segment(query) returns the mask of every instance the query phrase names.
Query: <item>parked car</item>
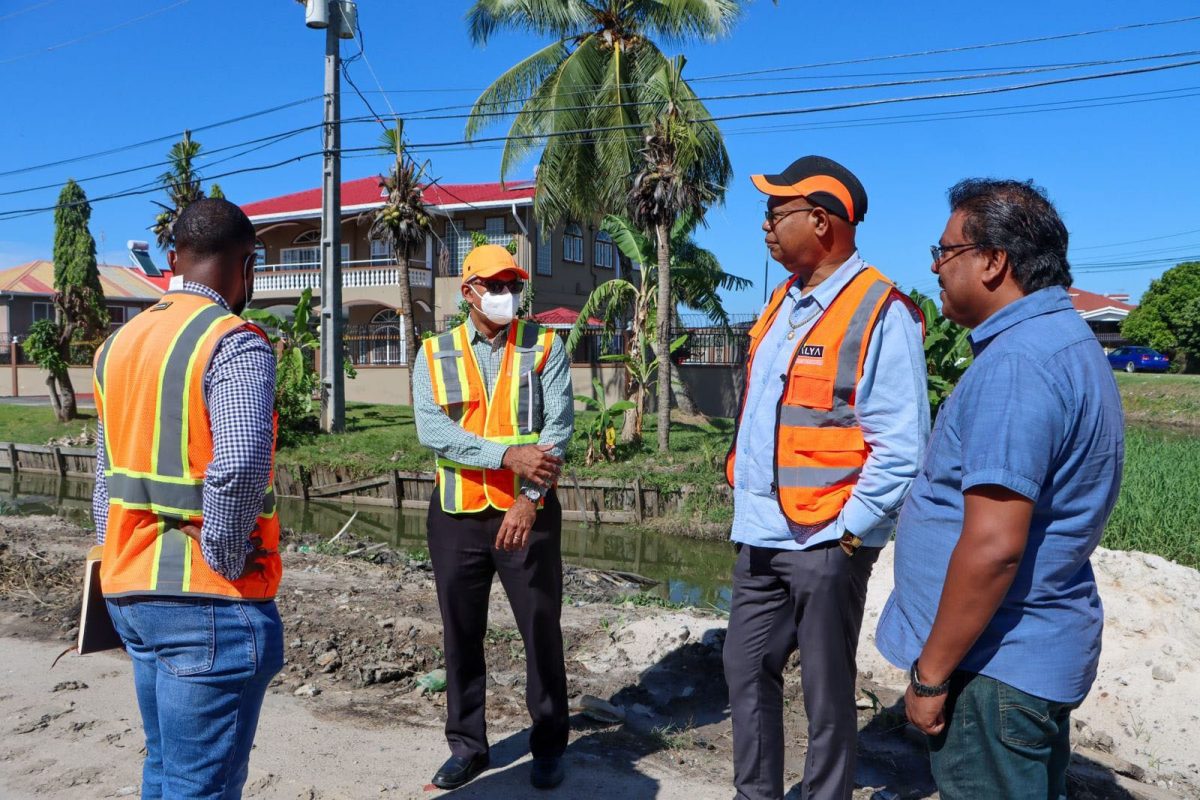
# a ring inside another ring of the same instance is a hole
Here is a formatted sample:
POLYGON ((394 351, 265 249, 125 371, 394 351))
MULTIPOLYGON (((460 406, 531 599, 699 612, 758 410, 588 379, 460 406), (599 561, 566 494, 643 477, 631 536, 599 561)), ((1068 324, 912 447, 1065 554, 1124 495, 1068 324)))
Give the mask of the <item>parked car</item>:
POLYGON ((1170 359, 1164 355, 1148 347, 1132 346, 1120 347, 1108 355, 1108 360, 1114 369, 1123 369, 1130 374, 1139 371, 1151 371, 1164 372, 1170 367, 1170 359))

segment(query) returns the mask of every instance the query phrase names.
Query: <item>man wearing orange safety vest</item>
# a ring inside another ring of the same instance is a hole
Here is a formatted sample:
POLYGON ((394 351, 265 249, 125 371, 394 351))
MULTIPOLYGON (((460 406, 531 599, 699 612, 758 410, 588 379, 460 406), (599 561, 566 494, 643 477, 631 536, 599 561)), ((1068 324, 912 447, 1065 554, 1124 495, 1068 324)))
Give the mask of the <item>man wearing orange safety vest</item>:
POLYGON ((746 800, 780 800, 784 795, 783 669, 793 651, 798 651, 809 738, 802 793, 807 800, 849 800, 852 794, 856 746, 856 650, 871 569, 892 532, 898 511, 916 474, 929 430, 921 312, 881 273, 860 258, 854 232, 867 211, 867 193, 852 172, 828 158, 807 155, 776 175, 752 175, 755 186, 768 197, 763 233, 771 256, 791 274, 777 287, 750 333, 750 349, 735 441, 727 460, 727 477, 734 490, 733 540, 737 548, 730 619, 724 650, 725 673, 730 694, 737 797, 746 800))
POLYGON ((554 488, 574 425, 571 381, 565 345, 553 331, 515 317, 527 273, 501 245, 475 247, 464 259, 461 294, 470 309, 467 321, 450 331, 426 340, 413 365, 413 403, 419 439, 437 455, 436 484, 428 515, 428 541, 443 624, 447 680, 447 739, 452 755, 433 777, 433 784, 446 790, 464 785, 489 766, 485 721, 486 673, 484 647, 492 576, 499 574, 525 645, 527 676, 526 697, 531 719, 532 785, 551 789, 564 779, 563 755, 568 737, 568 706, 560 616, 562 598, 561 511, 554 488))
POLYGON ((96 354, 94 387, 98 418, 97 472, 93 506, 98 541, 102 546, 101 585, 112 620, 133 662, 134 684, 146 737, 142 798, 240 798, 263 697, 283 661, 282 625, 273 600, 280 580, 279 529, 271 487, 275 433, 274 403, 275 357, 264 333, 238 316, 252 296, 256 240, 253 226, 240 208, 222 199, 202 199, 185 208, 173 226, 174 247, 167 259, 183 283, 111 335, 96 354))

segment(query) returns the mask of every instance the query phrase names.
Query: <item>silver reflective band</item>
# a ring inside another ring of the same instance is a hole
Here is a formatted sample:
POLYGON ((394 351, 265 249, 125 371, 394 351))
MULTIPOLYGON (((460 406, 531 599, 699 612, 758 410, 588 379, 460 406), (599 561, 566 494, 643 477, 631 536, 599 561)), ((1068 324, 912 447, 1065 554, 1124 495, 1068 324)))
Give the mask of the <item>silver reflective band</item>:
POLYGON ((827 487, 855 480, 861 472, 861 467, 779 467, 778 472, 779 484, 781 488, 804 488, 827 487))
POLYGON ((856 427, 858 423, 853 407, 835 399, 833 409, 828 411, 793 405, 783 405, 780 410, 780 424, 789 427, 822 428, 847 428, 856 427))

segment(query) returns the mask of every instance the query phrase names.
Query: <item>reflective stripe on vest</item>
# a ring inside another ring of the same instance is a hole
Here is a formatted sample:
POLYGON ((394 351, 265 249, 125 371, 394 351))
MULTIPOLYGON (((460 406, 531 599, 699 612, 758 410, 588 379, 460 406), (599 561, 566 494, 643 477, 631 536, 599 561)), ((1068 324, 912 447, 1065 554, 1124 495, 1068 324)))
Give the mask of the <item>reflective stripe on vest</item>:
MULTIPOLYGON (((805 526, 825 525, 835 519, 849 499, 869 453, 855 410, 855 392, 862 374, 869 338, 890 296, 904 299, 891 282, 872 267, 866 267, 847 283, 793 350, 776 419, 775 487, 781 510, 790 521, 805 526)), ((776 317, 792 281, 778 288, 751 334, 747 386, 756 348, 776 317)), ((735 456, 732 448, 727 460, 727 478, 733 484, 735 456)))
MULTIPOLYGON (((434 400, 452 420, 469 432, 498 444, 511 445, 533 444, 539 441, 540 414, 535 414, 535 399, 540 389, 536 376, 542 373, 556 333, 520 319, 510 326, 500 371, 490 396, 471 346, 471 334, 466 324, 425 341, 424 350, 429 369, 434 400)), ((519 477, 508 469, 482 469, 440 457, 436 459, 439 496, 443 510, 452 513, 478 512, 490 507, 505 510, 511 507, 520 489, 519 477)))
POLYGON ((106 341, 95 357, 95 392, 105 438, 105 477, 109 498, 109 518, 101 575, 105 596, 152 594, 267 599, 274 595, 281 570, 277 553, 279 528, 272 487, 268 487, 253 535, 262 539, 264 548, 275 553, 262 573, 230 581, 208 567, 197 543, 179 530, 184 524, 203 525, 204 477, 212 457, 212 437, 203 387, 209 360, 222 338, 243 326, 264 334, 205 297, 187 292, 171 292, 155 307, 137 316, 106 341))

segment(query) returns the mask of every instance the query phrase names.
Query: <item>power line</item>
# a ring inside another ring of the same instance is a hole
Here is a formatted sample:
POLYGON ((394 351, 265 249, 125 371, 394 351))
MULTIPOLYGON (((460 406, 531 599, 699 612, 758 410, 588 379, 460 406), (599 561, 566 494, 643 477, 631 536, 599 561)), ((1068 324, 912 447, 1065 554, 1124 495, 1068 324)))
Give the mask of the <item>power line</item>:
POLYGON ((190 2, 190 0, 177 0, 174 3, 106 28, 90 32, 77 38, 1 60, 0 65, 8 64, 31 57, 58 50, 99 37, 158 15, 190 2))
POLYGON ((6 14, 0 17, 0 22, 10 19, 52 4, 59 0, 43 0, 26 7, 6 14))
MULTIPOLYGON (((73 163, 128 151, 150 145, 175 140, 183 136, 183 130, 177 132, 130 144, 82 155, 0 172, 0 178, 73 163)), ((188 129, 193 133, 202 132, 278 112, 321 99, 324 95, 315 95, 246 114, 188 129)))
POLYGON ((696 82, 734 77, 744 77, 833 66, 867 63, 927 56, 982 50, 1091 36, 1106 33, 1149 28, 1192 22, 1200 20, 1200 15, 1191 16, 1153 22, 1127 24, 1107 28, 1021 39, 912 52, 824 62, 704 76, 690 78, 688 82, 696 82))

